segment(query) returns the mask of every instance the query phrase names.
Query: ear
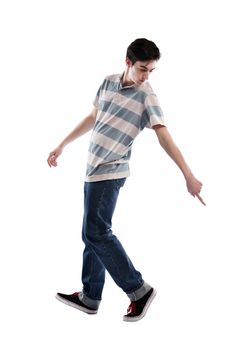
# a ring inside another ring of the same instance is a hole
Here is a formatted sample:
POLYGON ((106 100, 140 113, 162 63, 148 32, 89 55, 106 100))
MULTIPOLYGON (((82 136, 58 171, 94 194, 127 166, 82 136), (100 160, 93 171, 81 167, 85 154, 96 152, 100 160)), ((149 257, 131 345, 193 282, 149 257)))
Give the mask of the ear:
POLYGON ((125 61, 127 66, 129 67, 133 67, 131 66, 133 65, 131 60, 127 57, 126 57, 125 61))

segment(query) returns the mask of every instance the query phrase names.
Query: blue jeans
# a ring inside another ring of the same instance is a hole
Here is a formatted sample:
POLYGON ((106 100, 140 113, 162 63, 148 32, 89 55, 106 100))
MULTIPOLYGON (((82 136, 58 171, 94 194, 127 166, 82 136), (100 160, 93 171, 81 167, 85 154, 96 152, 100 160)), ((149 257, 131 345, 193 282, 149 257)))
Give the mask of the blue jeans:
POLYGON ((112 218, 115 208, 120 189, 124 185, 126 178, 93 182, 85 182, 84 189, 84 213, 82 233, 82 237, 85 247, 83 254, 83 261, 82 276, 83 290, 80 296, 82 302, 91 307, 97 308, 100 302, 105 281, 105 270, 107 270, 118 286, 128 295, 131 300, 136 300, 142 297, 151 287, 143 281, 141 273, 136 270, 120 242, 112 232, 112 218))

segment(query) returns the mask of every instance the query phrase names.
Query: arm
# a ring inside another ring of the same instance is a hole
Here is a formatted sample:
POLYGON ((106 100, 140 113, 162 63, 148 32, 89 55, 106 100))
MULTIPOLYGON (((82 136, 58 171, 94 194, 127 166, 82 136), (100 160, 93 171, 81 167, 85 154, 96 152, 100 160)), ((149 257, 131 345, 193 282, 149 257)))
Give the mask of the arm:
POLYGON ((56 160, 61 154, 65 146, 66 146, 73 141, 79 137, 86 133, 92 129, 95 123, 97 113, 97 109, 94 107, 90 114, 81 121, 75 128, 72 132, 68 134, 66 138, 60 143, 58 147, 57 147, 50 153, 48 158, 47 161, 49 166, 57 166, 57 162, 56 160))
POLYGON ((195 178, 186 162, 185 161, 183 156, 181 152, 174 142, 166 127, 161 125, 157 125, 153 127, 155 131, 158 138, 159 142, 162 147, 173 160, 175 162, 182 172, 185 178, 187 186, 188 191, 194 198, 195 196, 205 205, 204 201, 202 199, 199 195, 202 187, 202 183, 195 178))

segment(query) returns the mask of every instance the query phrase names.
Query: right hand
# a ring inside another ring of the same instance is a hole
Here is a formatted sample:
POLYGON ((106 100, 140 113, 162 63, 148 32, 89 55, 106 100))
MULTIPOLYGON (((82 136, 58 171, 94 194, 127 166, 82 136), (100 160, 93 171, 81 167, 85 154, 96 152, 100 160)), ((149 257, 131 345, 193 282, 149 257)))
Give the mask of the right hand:
POLYGON ((62 154, 63 148, 60 146, 58 147, 51 152, 50 152, 49 156, 47 160, 48 164, 51 167, 52 166, 56 167, 57 165, 57 158, 62 154))

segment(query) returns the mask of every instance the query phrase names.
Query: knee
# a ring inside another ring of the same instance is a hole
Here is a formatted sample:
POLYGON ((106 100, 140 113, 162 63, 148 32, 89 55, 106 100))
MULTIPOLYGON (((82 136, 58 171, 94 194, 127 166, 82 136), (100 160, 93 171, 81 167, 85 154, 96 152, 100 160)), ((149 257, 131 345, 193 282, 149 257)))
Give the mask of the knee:
POLYGON ((105 228, 101 229, 96 227, 97 228, 91 227, 86 227, 83 231, 83 235, 82 235, 84 243, 95 244, 110 239, 111 235, 112 237, 112 232, 111 228, 105 228))

